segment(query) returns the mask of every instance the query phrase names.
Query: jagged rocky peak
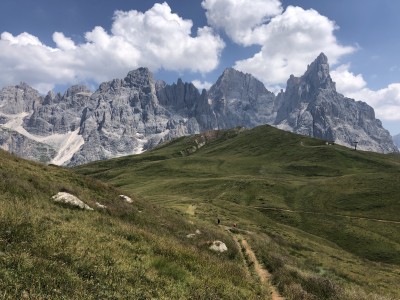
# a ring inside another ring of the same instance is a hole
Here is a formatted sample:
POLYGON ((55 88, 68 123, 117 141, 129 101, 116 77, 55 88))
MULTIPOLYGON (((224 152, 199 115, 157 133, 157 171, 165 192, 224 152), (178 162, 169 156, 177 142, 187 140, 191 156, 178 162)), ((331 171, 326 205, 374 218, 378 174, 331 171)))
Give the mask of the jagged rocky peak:
POLYGON ((114 79, 110 81, 101 83, 96 93, 103 93, 110 92, 112 93, 121 89, 122 88, 143 89, 147 89, 148 93, 155 91, 155 85, 153 75, 149 69, 141 67, 135 70, 130 71, 124 79, 114 79))
POLYGON ((155 85, 156 91, 158 91, 162 89, 166 86, 167 86, 167 83, 165 81, 161 80, 156 80, 155 85))
POLYGON ((67 89, 67 90, 64 95, 64 97, 72 97, 76 95, 90 96, 93 93, 84 85, 74 85, 67 89))
POLYGON ((317 89, 319 88, 336 90, 335 84, 332 80, 329 71, 329 67, 328 60, 327 56, 323 53, 322 53, 308 66, 307 70, 303 76, 303 78, 309 82, 311 86, 317 89))
MULTIPOLYGON (((166 128, 170 115, 158 102, 156 94, 156 84, 153 78, 153 74, 146 68, 140 68, 129 72, 124 79, 116 79, 101 84, 98 90, 90 98, 96 104, 85 109, 82 115, 80 133, 86 142, 72 158, 70 163, 74 165, 96 160, 138 153, 159 143, 167 133, 166 128)), ((157 88, 163 85, 160 81, 157 88)))
POLYGON ((358 143, 359 149, 364 150, 387 153, 397 151, 390 136, 389 132, 382 127, 382 123, 375 118, 374 109, 364 102, 358 101, 344 97, 343 95, 336 92, 335 84, 332 80, 329 73, 329 66, 327 57, 322 53, 309 65, 303 76, 299 77, 291 76, 288 81, 286 91, 278 97, 280 103, 275 121, 275 125, 279 128, 301 134, 333 141, 337 143, 351 147, 356 140, 358 143))
POLYGON ((301 79, 300 77, 295 77, 292 73, 289 78, 287 82, 287 86, 286 90, 291 89, 294 87, 295 87, 300 83, 301 79))
POLYGON ((61 96, 58 92, 57 94, 53 91, 49 91, 45 97, 44 98, 42 105, 49 105, 55 102, 59 102, 59 100, 61 97, 61 96))
POLYGON ((227 68, 208 92, 208 96, 212 104, 212 108, 218 119, 218 128, 230 128, 240 126, 251 128, 263 124, 272 123, 275 118, 274 103, 275 99, 275 95, 267 90, 262 82, 257 79, 250 74, 246 74, 232 68, 227 68))
POLYGON ((83 85, 72 86, 63 94, 50 92, 44 97, 26 84, 3 88, 0 92, 0 127, 3 133, 0 137, 0 147, 16 151, 22 156, 30 158, 39 155, 56 163, 74 165, 141 152, 152 148, 163 141, 184 135, 188 135, 214 129, 228 129, 240 126, 250 128, 264 124, 274 124, 279 128, 352 146, 354 141, 358 141, 358 149, 387 153, 397 151, 389 134, 375 117, 373 109, 365 103, 347 98, 336 92, 335 85, 329 74, 328 58, 322 53, 307 69, 302 77, 291 76, 287 83, 287 88, 276 96, 267 90, 261 81, 250 75, 231 68, 226 69, 209 91, 204 90, 200 93, 192 83, 186 83, 179 79, 172 84, 154 80, 153 75, 146 67, 129 72, 125 78, 102 83, 93 94, 83 85), (14 129, 22 131, 9 139, 14 129), (48 141, 45 148, 36 141, 48 141), (26 131, 32 134, 26 136, 26 131))
POLYGON ((91 92, 85 85, 73 85, 63 95, 50 91, 44 98, 42 104, 35 107, 31 115, 24 119, 23 126, 27 131, 35 135, 46 136, 54 134, 64 134, 79 129, 82 112, 86 106, 90 103, 91 92))
POLYGON ((154 80, 153 75, 148 68, 144 68, 142 67, 135 70, 129 72, 125 78, 124 77, 124 82, 131 88, 139 88, 143 86, 143 85, 154 84, 154 80))
POLYGON ((226 68, 223 73, 218 79, 216 83, 210 88, 209 93, 210 98, 217 100, 224 98, 225 100, 234 99, 240 99, 244 101, 248 101, 252 102, 260 96, 268 95, 270 96, 274 95, 266 89, 263 83, 250 74, 239 71, 233 68, 226 68))
POLYGON ((250 74, 239 71, 233 68, 226 68, 223 73, 218 79, 216 83, 210 88, 209 92, 211 96, 217 97, 221 97, 225 96, 230 97, 236 97, 240 96, 244 94, 259 93, 270 93, 265 87, 263 83, 250 74), (222 91, 223 95, 220 94, 222 91))
POLYGON ((336 92, 336 86, 332 79, 330 75, 329 69, 329 65, 327 56, 322 52, 311 64, 307 66, 307 70, 301 77, 297 77, 292 74, 289 78, 287 82, 287 91, 293 90, 293 88, 298 89, 300 84, 300 91, 294 91, 302 93, 305 89, 309 93, 317 93, 319 89, 328 89, 336 92))
POLYGON ((29 112, 33 110, 38 105, 42 102, 42 98, 37 90, 34 89, 27 84, 23 82, 18 85, 14 86, 7 86, 0 90, 0 105, 2 113, 11 114, 17 114, 25 112, 29 112))
POLYGON ((173 85, 168 85, 163 82, 156 83, 157 97, 161 105, 169 106, 179 111, 183 109, 190 110, 194 110, 201 101, 201 96, 197 88, 191 83, 184 82, 179 78, 176 83, 171 84, 173 85))
POLYGON ((84 85, 74 85, 69 88, 68 89, 61 98, 60 101, 66 105, 66 109, 71 109, 80 114, 84 108, 90 104, 91 100, 91 96, 93 93, 89 88, 84 85))

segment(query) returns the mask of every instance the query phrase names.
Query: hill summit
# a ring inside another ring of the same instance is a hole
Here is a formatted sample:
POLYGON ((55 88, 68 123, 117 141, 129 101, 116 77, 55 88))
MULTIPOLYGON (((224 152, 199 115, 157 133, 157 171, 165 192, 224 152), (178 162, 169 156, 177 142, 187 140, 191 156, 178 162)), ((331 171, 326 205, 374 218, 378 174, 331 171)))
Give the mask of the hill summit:
POLYGON ((276 95, 266 89, 264 84, 250 74, 245 74, 232 68, 226 69, 209 91, 204 90, 200 93, 192 83, 185 83, 180 79, 172 85, 154 79, 152 74, 146 67, 131 71, 125 78, 102 83, 93 94, 85 86, 72 86, 63 95, 50 92, 44 97, 26 84, 22 84, 3 88, 0 92, 0 147, 23 157, 61 165, 77 165, 93 161, 139 153, 153 148, 161 142, 177 137, 195 134, 209 130, 232 128, 238 126, 252 128, 259 125, 270 124, 282 129, 309 136, 321 138, 351 147, 357 141, 359 149, 384 153, 397 152, 389 133, 375 117, 373 108, 362 102, 347 98, 337 92, 329 73, 328 58, 322 52, 301 77, 290 76, 286 90, 276 95))

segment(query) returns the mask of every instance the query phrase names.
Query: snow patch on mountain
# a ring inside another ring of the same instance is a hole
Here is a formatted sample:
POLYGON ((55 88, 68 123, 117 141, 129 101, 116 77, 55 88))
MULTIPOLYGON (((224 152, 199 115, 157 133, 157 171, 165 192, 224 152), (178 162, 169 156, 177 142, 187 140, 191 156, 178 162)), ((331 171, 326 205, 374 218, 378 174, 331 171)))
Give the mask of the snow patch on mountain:
POLYGON ((50 162, 57 165, 62 165, 70 160, 72 157, 80 148, 84 143, 84 139, 79 133, 79 128, 74 131, 63 134, 53 134, 45 137, 32 134, 27 131, 23 126, 24 118, 31 114, 27 112, 16 114, 8 114, 0 113, 0 116, 7 118, 8 122, 0 126, 1 127, 17 132, 22 135, 31 140, 41 143, 49 145, 57 151, 57 155, 50 162))
POLYGON ((268 123, 281 129, 326 140, 351 147, 358 141, 358 149, 386 153, 398 151, 389 133, 375 117, 374 110, 365 103, 349 99, 338 93, 329 73, 329 64, 326 56, 322 53, 308 68, 302 77, 290 76, 285 91, 281 90, 277 95, 267 90, 264 85, 250 74, 246 74, 231 68, 226 69, 211 88, 200 92, 192 83, 185 83, 180 79, 170 85, 162 81, 155 81, 151 72, 145 67, 129 72, 125 78, 102 83, 93 94, 86 86, 78 85, 72 86, 63 94, 50 92, 44 97, 26 84, 6 87, 0 90, 0 147, 23 157, 49 163, 72 166, 105 159, 141 153, 151 149, 163 142, 178 137, 206 132, 210 130, 240 127, 251 128, 268 123))
POLYGON ((64 135, 64 138, 65 142, 63 142, 58 150, 57 156, 50 162, 56 165, 63 165, 69 161, 73 156, 76 152, 78 152, 81 147, 85 143, 83 138, 79 133, 79 127, 78 129, 72 132, 70 132, 64 135))

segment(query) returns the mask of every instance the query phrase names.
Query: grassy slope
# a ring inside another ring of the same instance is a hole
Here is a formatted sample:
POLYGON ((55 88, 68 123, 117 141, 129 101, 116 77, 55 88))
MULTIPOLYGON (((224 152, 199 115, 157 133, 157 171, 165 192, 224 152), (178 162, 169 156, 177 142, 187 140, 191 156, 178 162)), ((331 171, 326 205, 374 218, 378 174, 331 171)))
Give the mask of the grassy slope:
POLYGON ((121 192, 105 183, 81 176, 64 169, 25 161, 0 150, 0 299, 148 299, 152 298, 163 299, 195 298, 206 299, 253 299, 259 297, 268 299, 268 293, 257 285, 256 279, 246 277, 238 250, 228 234, 204 222, 190 222, 178 212, 149 203, 136 197, 133 204, 122 202, 118 196, 121 192), (82 211, 53 203, 50 197, 60 191, 69 191, 94 208, 96 201, 106 205, 106 210, 82 211), (209 242, 217 239, 224 241, 230 249, 226 254, 214 254, 208 248, 209 242), (197 228, 202 232, 191 240, 185 236, 189 233, 194 233, 197 228))
POLYGON ((400 276, 400 224, 380 222, 361 218, 370 218, 400 221, 400 201, 400 158, 395 155, 383 155, 352 150, 341 146, 328 146, 322 141, 280 131, 268 126, 263 126, 247 131, 234 130, 199 136, 181 138, 142 155, 126 157, 79 167, 77 171, 114 184, 125 190, 142 196, 154 203, 159 203, 184 211, 195 208, 197 219, 213 221, 219 216, 225 223, 239 223, 241 227, 252 231, 253 244, 269 269, 274 272, 274 279, 279 285, 280 289, 288 298, 299 299, 329 298, 372 299, 373 293, 400 298, 400 293, 397 287, 400 276), (198 150, 198 144, 205 140, 207 144, 198 150), (271 210, 271 208, 291 210, 296 212, 271 210))

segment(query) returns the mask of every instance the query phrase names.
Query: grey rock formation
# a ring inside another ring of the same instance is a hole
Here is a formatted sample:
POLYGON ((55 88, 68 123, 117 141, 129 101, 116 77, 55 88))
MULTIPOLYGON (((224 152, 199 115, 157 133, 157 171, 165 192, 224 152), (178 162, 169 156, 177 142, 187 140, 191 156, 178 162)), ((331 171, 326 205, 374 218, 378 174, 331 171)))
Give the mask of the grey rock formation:
POLYGON ((5 124, 10 120, 5 116, 0 115, 0 125, 5 124))
MULTIPOLYGON (((208 95, 205 89, 200 94, 197 88, 191 83, 184 83, 179 78, 176 84, 168 85, 161 81, 156 82, 157 99, 159 99, 159 103, 169 110, 191 120, 188 125, 191 126, 188 131, 197 133, 205 130, 218 128, 217 120, 208 99, 208 95)), ((173 128, 177 126, 176 122, 172 120, 168 126, 173 128)))
POLYGON ((0 128, 0 148, 5 150, 18 156, 28 159, 38 161, 45 163, 49 162, 55 157, 57 153, 55 149, 49 145, 32 140, 21 134, 15 131, 7 129, 0 128))
POLYGON ((397 151, 388 133, 375 117, 373 109, 365 103, 349 99, 336 92, 335 84, 329 74, 329 66, 326 56, 322 54, 309 66, 303 77, 290 76, 286 91, 282 91, 276 96, 267 90, 262 83, 251 75, 240 72, 231 68, 226 69, 209 91, 204 90, 200 93, 194 85, 180 80, 170 85, 162 81, 156 82, 148 69, 142 68, 129 72, 125 78, 102 83, 93 94, 85 86, 72 86, 63 95, 50 92, 44 97, 26 84, 3 88, 0 92, 0 147, 27 158, 59 164, 74 165, 142 152, 151 149, 162 142, 180 136, 194 134, 215 129, 225 129, 240 126, 249 128, 264 124, 274 124, 280 128, 302 134, 334 141, 343 145, 352 146, 354 141, 358 142, 358 149, 370 150, 384 153, 397 151))
MULTIPOLYGON (((196 133, 200 130, 196 120, 187 115, 183 116, 176 111, 186 112, 186 107, 181 103, 182 99, 175 98, 176 95, 182 95, 161 83, 157 84, 158 92, 165 97, 161 99, 165 107, 159 103, 156 93, 156 85, 152 75, 147 68, 139 68, 138 70, 132 71, 122 80, 118 79, 101 84, 99 88, 91 97, 89 106, 84 109, 81 122, 80 133, 86 141, 79 152, 75 154, 70 163, 74 165, 96 160, 137 153, 153 148, 161 142, 174 137, 196 133), (170 94, 175 97, 168 98, 170 94)), ((182 84, 178 82, 180 89, 182 84)))
POLYGON ((308 68, 304 75, 299 77, 290 76, 288 81, 286 90, 283 94, 279 96, 279 106, 275 122, 274 124, 279 128, 301 134, 336 142, 336 143, 352 147, 354 142, 358 142, 358 149, 386 153, 394 152, 398 150, 394 145, 388 131, 383 128, 380 120, 376 119, 374 111, 370 106, 363 102, 347 98, 336 92, 336 87, 329 74, 329 67, 327 58, 322 52, 318 57, 308 68))
POLYGON ((263 84, 250 74, 245 74, 232 68, 228 68, 224 72, 213 86, 209 89, 209 97, 212 101, 212 110, 215 114, 218 128, 225 129, 240 126, 251 128, 263 124, 271 124, 275 119, 276 111, 274 111, 275 95, 267 90, 263 84))
POLYGON ((88 105, 87 101, 90 95, 85 87, 77 86, 72 87, 63 95, 50 93, 45 97, 41 96, 37 91, 23 83, 19 85, 3 88, 0 92, 0 125, 2 129, 2 140, 0 143, 0 147, 26 158, 46 162, 62 163, 69 159, 71 152, 75 151, 84 140, 71 132, 79 130, 82 111, 88 105))
POLYGON ((56 133, 64 134, 68 132, 73 131, 79 128, 81 120, 81 116, 84 109, 89 104, 89 100, 92 93, 84 86, 75 85, 68 89, 63 96, 50 92, 45 96, 41 104, 35 107, 32 114, 27 118, 24 119, 23 127, 29 132, 33 134, 46 136, 56 133))
POLYGON ((29 112, 39 105, 42 99, 38 92, 34 89, 29 86, 25 83, 21 83, 16 86, 11 86, 5 87, 0 90, 0 111, 6 114, 19 114, 25 112, 29 112))
POLYGON ((101 84, 99 88, 90 98, 90 104, 83 111, 81 122, 80 133, 86 142, 70 161, 70 165, 82 164, 90 161, 137 153, 150 149, 162 142, 170 139, 185 135, 193 134, 212 129, 225 129, 237 126, 252 127, 274 121, 274 94, 266 90, 262 83, 250 75, 242 73, 233 69, 227 69, 208 93, 204 90, 200 93, 192 83, 185 83, 179 79, 176 83, 169 85, 162 81, 155 82, 149 70, 143 67, 137 70, 131 71, 123 80, 117 79, 101 84))
POLYGON ((53 201, 58 203, 65 204, 69 206, 85 210, 89 210, 93 211, 94 209, 89 206, 81 200, 75 196, 71 194, 64 192, 60 192, 53 196, 52 197, 53 201))

